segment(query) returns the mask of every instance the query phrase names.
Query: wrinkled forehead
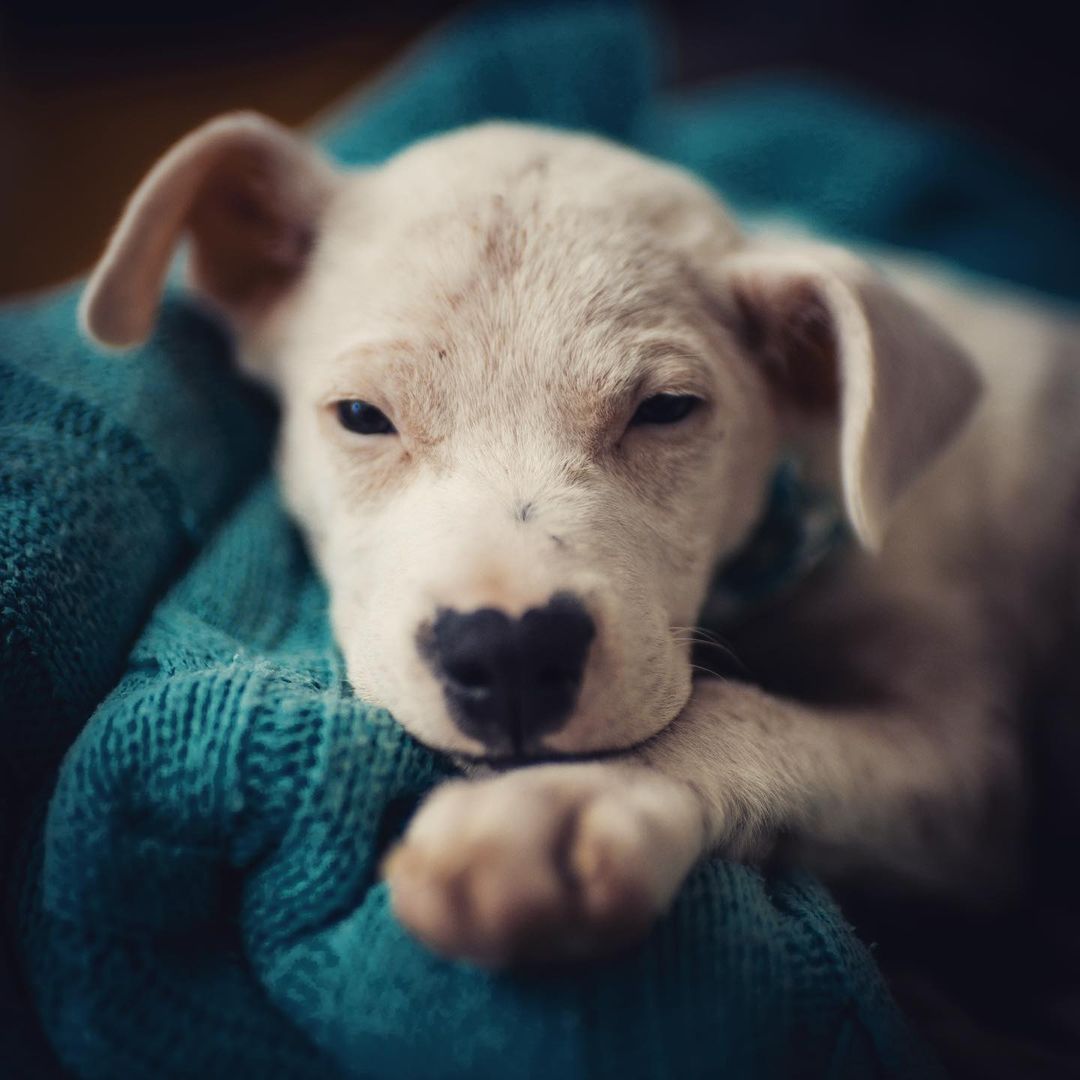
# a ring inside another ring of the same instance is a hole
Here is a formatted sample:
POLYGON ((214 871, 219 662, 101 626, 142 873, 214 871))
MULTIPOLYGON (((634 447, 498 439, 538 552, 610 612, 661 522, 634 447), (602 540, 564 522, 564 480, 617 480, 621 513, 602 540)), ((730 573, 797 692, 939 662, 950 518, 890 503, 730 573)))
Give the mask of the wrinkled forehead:
POLYGON ((681 186, 663 171, 607 149, 593 171, 543 148, 499 159, 487 169, 464 167, 461 154, 409 156, 379 171, 351 179, 329 211, 299 319, 296 347, 310 354, 297 366, 314 380, 337 379, 343 392, 353 373, 385 366, 401 379, 429 368, 452 368, 458 384, 472 380, 471 393, 507 392, 515 382, 534 389, 564 379, 614 393, 624 384, 666 367, 684 373, 713 348, 714 314, 686 233, 708 233, 712 247, 731 246, 737 234, 717 203, 694 185, 681 186))

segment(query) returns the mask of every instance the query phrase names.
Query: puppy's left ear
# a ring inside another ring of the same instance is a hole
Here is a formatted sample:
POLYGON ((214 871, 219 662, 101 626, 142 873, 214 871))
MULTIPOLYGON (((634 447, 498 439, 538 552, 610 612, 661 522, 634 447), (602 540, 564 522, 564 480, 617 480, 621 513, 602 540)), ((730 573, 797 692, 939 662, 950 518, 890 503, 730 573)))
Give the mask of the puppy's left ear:
POLYGON ((839 473, 847 516, 864 546, 879 548, 893 504, 960 431, 980 395, 980 381, 968 358, 940 327, 869 266, 841 248, 809 243, 782 247, 753 244, 725 259, 726 277, 741 338, 754 360, 761 364, 782 417, 794 428, 817 420, 836 424, 839 473))

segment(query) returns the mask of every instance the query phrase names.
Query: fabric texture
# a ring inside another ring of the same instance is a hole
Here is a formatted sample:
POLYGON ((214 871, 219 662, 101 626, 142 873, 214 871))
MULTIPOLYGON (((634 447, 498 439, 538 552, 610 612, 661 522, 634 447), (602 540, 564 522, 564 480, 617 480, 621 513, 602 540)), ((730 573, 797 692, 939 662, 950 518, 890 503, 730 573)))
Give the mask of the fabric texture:
MULTIPOLYGON (((326 622, 326 599, 266 473, 274 410, 230 371, 223 337, 185 298, 170 297, 153 342, 129 357, 102 357, 77 339, 70 291, 0 314, 0 852, 9 898, 0 1036, 0 1074, 48 1075, 36 1021, 64 1066, 81 1076, 644 1077, 899 1077, 936 1075, 937 1068, 890 1001, 871 958, 818 883, 798 875, 771 877, 715 859, 695 871, 671 912, 641 946, 614 960, 557 973, 493 975, 431 957, 393 922, 376 867, 417 800, 449 767, 351 694, 326 622)), ((379 86, 342 109, 321 133, 328 150, 347 163, 371 163, 429 132, 496 115, 597 130, 694 167, 741 209, 793 212, 838 235, 922 247, 969 269, 1069 297, 1080 292, 1074 249, 1076 210, 1038 179, 1012 170, 990 150, 816 84, 757 82, 681 98, 658 91, 654 27, 629 5, 486 8, 446 28, 379 86)))

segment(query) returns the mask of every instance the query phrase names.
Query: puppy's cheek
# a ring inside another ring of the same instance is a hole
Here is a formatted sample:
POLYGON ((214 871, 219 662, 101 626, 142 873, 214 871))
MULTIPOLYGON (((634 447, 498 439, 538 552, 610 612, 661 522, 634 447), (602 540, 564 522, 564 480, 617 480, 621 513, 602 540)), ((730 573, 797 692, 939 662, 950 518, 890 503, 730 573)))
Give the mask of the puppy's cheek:
POLYGON ((387 655, 380 653, 375 641, 386 641, 377 634, 371 638, 371 652, 359 647, 345 662, 350 681, 357 696, 369 703, 386 709, 405 731, 429 748, 448 753, 481 754, 484 748, 481 744, 466 737, 455 725, 449 715, 441 687, 422 662, 407 655, 403 658, 394 651, 387 655))
POLYGON ((679 649, 665 644, 638 654, 620 666, 593 671, 580 699, 573 719, 563 730, 552 734, 544 741, 550 750, 567 754, 626 749, 647 740, 668 726, 689 700, 692 686, 692 672, 685 656, 679 649))
POLYGON ((348 591, 349 586, 336 588, 332 580, 329 585, 331 600, 330 618, 335 641, 343 656, 348 680, 356 695, 371 704, 385 705, 386 681, 386 664, 381 652, 381 634, 376 612, 372 605, 355 601, 348 591))

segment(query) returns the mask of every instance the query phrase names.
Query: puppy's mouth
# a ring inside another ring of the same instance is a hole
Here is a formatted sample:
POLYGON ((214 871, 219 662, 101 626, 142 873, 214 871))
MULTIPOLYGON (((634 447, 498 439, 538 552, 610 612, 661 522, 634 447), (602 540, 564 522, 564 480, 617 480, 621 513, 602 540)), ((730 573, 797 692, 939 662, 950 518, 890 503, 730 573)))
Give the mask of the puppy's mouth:
POLYGON ((616 747, 591 749, 582 751, 560 751, 540 746, 512 752, 471 753, 463 751, 442 749, 438 752, 447 754, 456 762, 470 768, 500 771, 534 765, 584 763, 615 760, 631 755, 647 745, 665 731, 671 722, 647 737, 632 743, 616 747))

